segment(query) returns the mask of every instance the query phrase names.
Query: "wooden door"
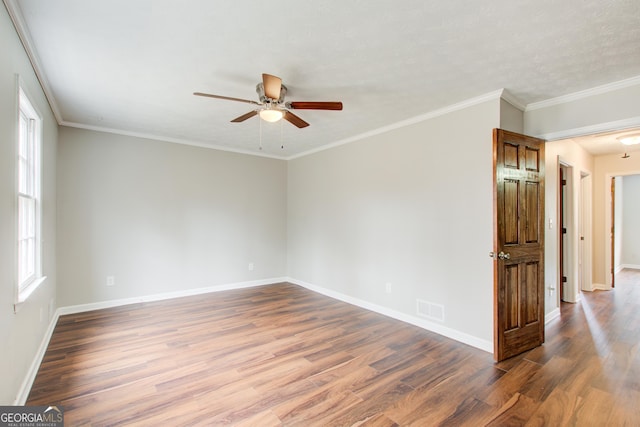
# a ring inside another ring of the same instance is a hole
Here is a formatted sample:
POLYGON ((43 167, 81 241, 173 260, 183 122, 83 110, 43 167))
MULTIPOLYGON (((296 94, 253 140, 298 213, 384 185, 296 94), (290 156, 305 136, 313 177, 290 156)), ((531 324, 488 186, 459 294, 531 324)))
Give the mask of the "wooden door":
POLYGON ((616 216, 615 203, 616 199, 615 186, 616 178, 615 176, 611 178, 611 231, 610 229, 611 237, 611 268, 610 272, 611 276, 611 287, 614 288, 615 286, 615 249, 616 245, 615 236, 615 220, 616 216))
POLYGON ((492 255, 494 259, 494 357, 498 362, 539 346, 544 342, 544 146, 543 140, 498 129, 494 129, 494 251, 492 255))

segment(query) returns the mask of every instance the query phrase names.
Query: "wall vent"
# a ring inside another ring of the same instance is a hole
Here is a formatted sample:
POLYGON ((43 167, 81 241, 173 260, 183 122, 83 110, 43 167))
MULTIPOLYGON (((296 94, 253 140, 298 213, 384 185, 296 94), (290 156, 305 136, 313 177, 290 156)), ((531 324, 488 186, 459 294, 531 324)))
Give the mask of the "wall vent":
POLYGON ((417 299, 417 315, 428 319, 437 321, 444 322, 444 306, 440 304, 437 304, 423 300, 417 299))

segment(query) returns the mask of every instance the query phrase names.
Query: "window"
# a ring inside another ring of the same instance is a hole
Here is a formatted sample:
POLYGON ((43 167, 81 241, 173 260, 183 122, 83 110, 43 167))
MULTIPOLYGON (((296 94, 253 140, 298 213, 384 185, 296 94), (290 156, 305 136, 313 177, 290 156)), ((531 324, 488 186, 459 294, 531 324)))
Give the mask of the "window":
POLYGON ((43 280, 41 264, 41 247, 40 243, 41 227, 41 120, 39 115, 21 87, 19 87, 18 145, 17 150, 17 276, 17 302, 23 302, 43 280))

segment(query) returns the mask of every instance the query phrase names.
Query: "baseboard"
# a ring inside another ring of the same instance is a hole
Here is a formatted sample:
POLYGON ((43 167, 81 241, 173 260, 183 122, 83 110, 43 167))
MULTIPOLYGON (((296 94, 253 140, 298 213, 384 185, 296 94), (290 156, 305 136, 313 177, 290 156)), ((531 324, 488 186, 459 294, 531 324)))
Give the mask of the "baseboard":
POLYGON ((357 298, 299 280, 292 278, 286 278, 288 282, 305 288, 312 291, 349 304, 354 305, 421 328, 490 353, 493 353, 493 342, 481 339, 457 330, 414 316, 410 315, 357 298))
POLYGON ((110 300, 99 302, 69 306, 60 308, 60 315, 72 314, 114 307, 146 302, 150 302, 197 295, 223 291, 247 288, 262 286, 287 281, 287 278, 282 277, 280 278, 274 278, 251 281, 226 284, 200 288, 190 289, 130 298, 114 300, 110 300))
POLYGON ((611 287, 605 284, 596 283, 592 283, 592 290, 611 290, 611 287))
POLYGON ((21 386, 13 405, 16 406, 22 406, 25 404, 38 371, 47 349, 59 317, 63 315, 71 314, 144 302, 149 302, 216 292, 262 286, 287 281, 287 278, 272 278, 267 279, 212 286, 138 297, 63 307, 58 308, 53 316, 36 354, 21 386))
POLYGON ((59 310, 56 310, 41 341, 41 342, 36 354, 22 383, 13 405, 16 406, 24 406, 28 398, 32 386, 38 371, 47 349, 59 317, 59 310))
MULTIPOLYGON (((640 265, 638 264, 623 264, 619 266, 619 270, 628 269, 640 270, 640 265)), ((618 272, 620 271, 615 271, 618 272)))
POLYGON ((561 309, 557 308, 545 315, 545 324, 547 324, 559 317, 560 317, 561 313, 561 309))
POLYGON ((616 274, 623 270, 625 267, 626 269, 625 265, 621 265, 617 266, 614 270, 614 274, 616 274))

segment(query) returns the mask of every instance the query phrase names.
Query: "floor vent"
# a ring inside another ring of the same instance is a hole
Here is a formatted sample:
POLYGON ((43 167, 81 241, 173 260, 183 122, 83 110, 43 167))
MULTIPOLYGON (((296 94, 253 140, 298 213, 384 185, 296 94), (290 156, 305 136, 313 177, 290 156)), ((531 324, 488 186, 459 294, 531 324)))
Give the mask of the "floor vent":
POLYGON ((444 322, 444 307, 445 306, 418 299, 417 302, 417 315, 433 320, 441 322, 444 322))

